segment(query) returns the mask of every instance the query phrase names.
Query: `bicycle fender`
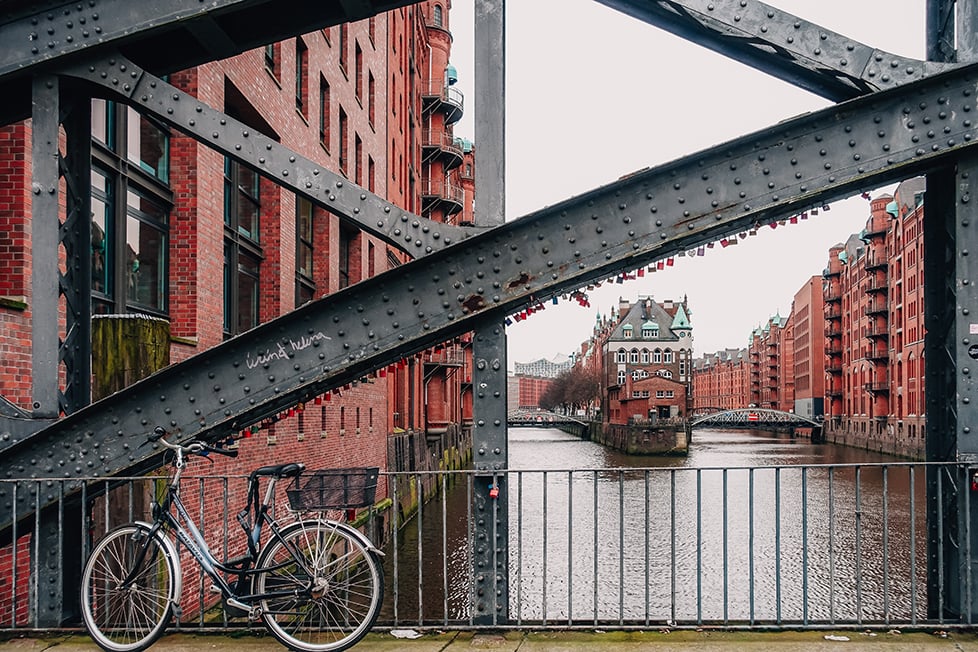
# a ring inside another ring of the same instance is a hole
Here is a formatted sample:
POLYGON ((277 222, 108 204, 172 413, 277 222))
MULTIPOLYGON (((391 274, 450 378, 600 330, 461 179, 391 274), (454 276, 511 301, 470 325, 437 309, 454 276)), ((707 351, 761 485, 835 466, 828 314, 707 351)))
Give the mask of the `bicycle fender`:
MULTIPOLYGON (((175 601, 173 606, 177 610, 179 610, 180 599, 182 595, 182 566, 179 553, 175 543, 172 538, 165 535, 161 532, 157 530, 154 535, 162 544, 166 554, 174 561, 175 575, 173 579, 175 601)), ((153 532, 153 524, 142 521, 133 521, 132 524, 145 529, 149 532, 153 532)))
POLYGON ((320 521, 300 521, 288 527, 298 526, 303 523, 316 522, 326 522, 336 527, 345 531, 350 534, 355 538, 371 553, 380 557, 385 557, 385 553, 376 547, 368 537, 359 530, 343 522, 324 519, 320 521))

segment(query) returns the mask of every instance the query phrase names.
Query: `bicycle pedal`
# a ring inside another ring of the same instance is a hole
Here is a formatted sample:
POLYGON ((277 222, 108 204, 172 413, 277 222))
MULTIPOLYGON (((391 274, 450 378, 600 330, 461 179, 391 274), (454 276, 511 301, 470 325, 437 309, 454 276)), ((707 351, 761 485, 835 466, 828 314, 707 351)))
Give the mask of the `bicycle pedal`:
POLYGON ((222 589, 218 586, 215 584, 211 584, 209 588, 209 592, 213 594, 222 594, 222 589))

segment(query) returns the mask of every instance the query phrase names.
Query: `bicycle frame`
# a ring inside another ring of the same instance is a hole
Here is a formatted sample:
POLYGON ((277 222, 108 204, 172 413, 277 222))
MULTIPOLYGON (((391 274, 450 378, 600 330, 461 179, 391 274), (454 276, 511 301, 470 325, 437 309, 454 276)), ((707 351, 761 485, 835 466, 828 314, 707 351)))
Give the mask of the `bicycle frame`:
MULTIPOLYGON (((166 531, 172 531, 178 541, 184 545, 206 575, 212 579, 224 599, 231 601, 232 606, 247 609, 260 600, 291 595, 288 591, 260 594, 239 594, 221 574, 235 575, 240 579, 269 569, 264 568, 258 569, 253 568, 261 550, 260 538, 265 525, 269 526, 272 537, 282 542, 289 551, 294 561, 312 574, 303 556, 281 537, 281 529, 275 519, 268 512, 278 478, 270 477, 266 487, 264 500, 255 505, 255 523, 245 532, 248 539, 248 554, 228 564, 218 561, 179 496, 180 482, 185 463, 179 458, 175 463, 177 468, 162 500, 153 503, 154 519, 149 536, 165 536, 166 531)), ((178 557, 175 561, 178 572, 182 574, 182 565, 178 557)), ((257 478, 252 478, 250 482, 258 483, 257 478)))

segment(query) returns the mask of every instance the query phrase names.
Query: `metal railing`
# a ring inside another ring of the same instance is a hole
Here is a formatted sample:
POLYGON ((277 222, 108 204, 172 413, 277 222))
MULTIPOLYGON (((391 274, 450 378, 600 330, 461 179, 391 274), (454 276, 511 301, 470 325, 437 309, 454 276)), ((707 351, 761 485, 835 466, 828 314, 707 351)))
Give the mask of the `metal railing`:
MULTIPOLYGON (((739 468, 653 468, 503 471, 489 477, 471 472, 385 474, 378 490, 379 507, 360 515, 359 526, 385 550, 386 598, 378 627, 486 628, 470 611, 473 588, 470 545, 474 531, 473 490, 476 482, 492 482, 503 488, 499 499, 508 501, 508 618, 491 627, 644 629, 652 626, 693 627, 712 625, 749 628, 900 627, 971 625, 971 616, 953 617, 958 601, 967 604, 975 588, 970 574, 955 588, 949 579, 972 566, 969 545, 959 549, 953 532, 971 532, 968 503, 968 468, 954 464, 893 463, 739 468), (929 482, 936 493, 928 500, 947 516, 955 501, 961 506, 957 524, 941 525, 928 553, 925 487, 929 482), (928 554, 935 565, 928 586, 928 554)), ((146 516, 157 479, 133 478, 120 481, 93 480, 84 499, 87 504, 78 550, 67 546, 55 557, 73 568, 84 561, 93 541, 112 526, 146 516)), ((237 554, 240 529, 235 520, 246 477, 185 479, 184 499, 214 549, 230 557, 237 554)), ((37 629, 29 604, 36 598, 34 558, 41 544, 22 530, 16 543, 1 550, 3 567, 9 569, 0 600, 0 629, 37 629)), ((247 621, 228 619, 195 566, 185 561, 181 628, 246 627, 247 621)), ((72 523, 72 499, 60 501, 59 523, 72 523)), ((2 480, 0 491, 30 491, 29 483, 2 480)))

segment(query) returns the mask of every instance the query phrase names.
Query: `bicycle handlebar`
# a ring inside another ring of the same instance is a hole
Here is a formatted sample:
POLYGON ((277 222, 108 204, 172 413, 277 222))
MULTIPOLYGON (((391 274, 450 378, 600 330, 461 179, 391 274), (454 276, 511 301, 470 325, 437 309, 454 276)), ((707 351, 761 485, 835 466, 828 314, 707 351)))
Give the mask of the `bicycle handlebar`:
POLYGON ((175 444, 168 442, 165 438, 168 434, 163 427, 157 426, 147 437, 148 441, 154 443, 159 442, 166 448, 186 454, 192 454, 204 456, 210 453, 214 453, 234 458, 238 456, 238 451, 225 449, 218 447, 196 440, 192 440, 185 444, 175 444))

